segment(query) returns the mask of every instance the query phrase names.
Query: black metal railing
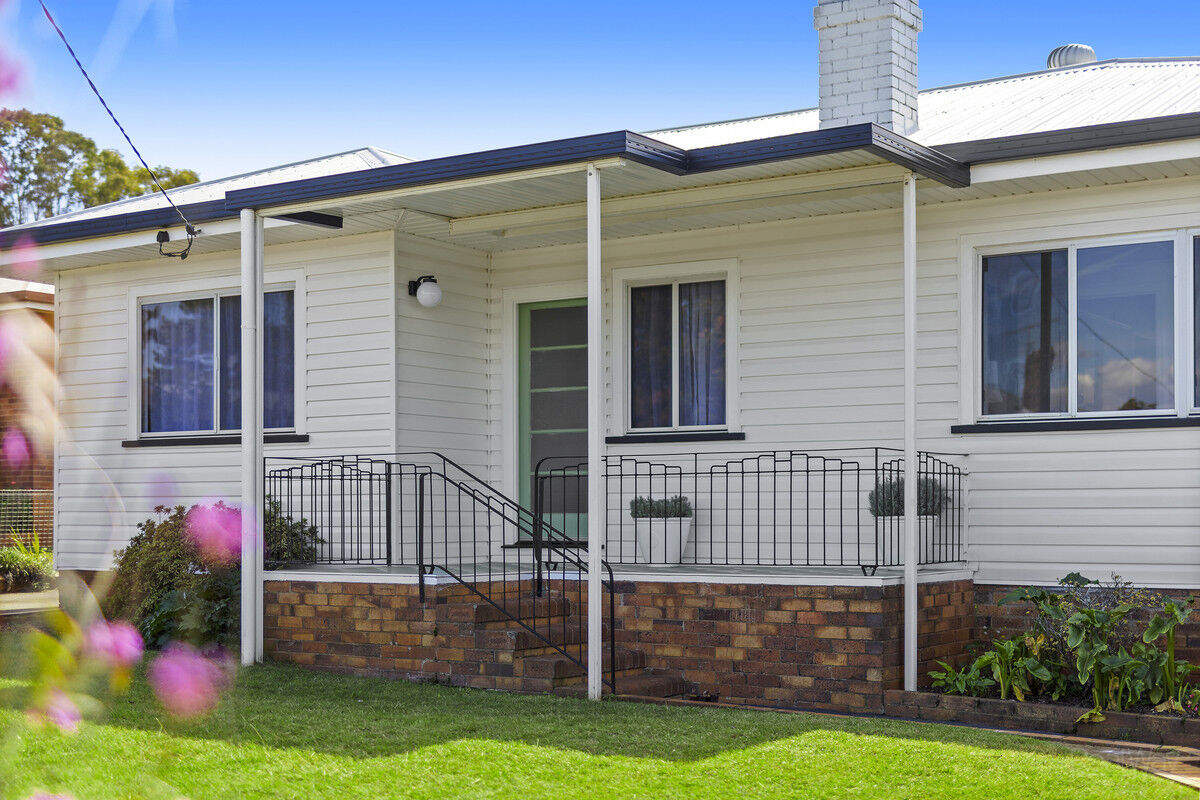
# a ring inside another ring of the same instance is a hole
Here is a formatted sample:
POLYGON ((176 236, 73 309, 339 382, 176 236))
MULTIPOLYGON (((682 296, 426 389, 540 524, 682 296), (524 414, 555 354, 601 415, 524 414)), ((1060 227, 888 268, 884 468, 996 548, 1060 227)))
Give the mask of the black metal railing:
MULTIPOLYGON (((670 564, 859 567, 866 573, 903 563, 903 460, 898 451, 887 447, 821 452, 790 451, 611 455, 604 457, 606 560, 616 564, 670 564), (664 510, 685 505, 690 514, 664 510), (635 517, 631 507, 635 502, 641 508, 635 517)), ((964 517, 964 472, 951 455, 921 452, 918 459, 920 564, 957 562, 962 556, 964 517)), ((533 505, 538 516, 567 529, 587 511, 586 462, 577 456, 541 460, 533 477, 533 505)))
MULTIPOLYGON (((587 669, 587 549, 548 520, 517 503, 442 454, 429 452, 320 458, 267 457, 265 487, 268 513, 293 522, 303 520, 315 527, 319 541, 307 564, 415 566, 422 600, 431 576, 446 576, 459 583, 497 613, 533 636, 522 645, 556 652, 587 669)), ((612 635, 616 607, 611 566, 602 562, 608 663, 604 683, 616 692, 615 640, 612 635)), ((287 562, 271 552, 268 535, 263 558, 273 566, 287 562)))

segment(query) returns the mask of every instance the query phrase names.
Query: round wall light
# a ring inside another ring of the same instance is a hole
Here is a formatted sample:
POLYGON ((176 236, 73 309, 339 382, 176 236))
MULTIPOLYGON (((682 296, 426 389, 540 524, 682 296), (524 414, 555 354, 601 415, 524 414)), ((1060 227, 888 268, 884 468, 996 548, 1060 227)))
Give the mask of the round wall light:
POLYGON ((436 307, 442 299, 442 292, 435 276, 420 276, 417 280, 408 282, 408 294, 416 298, 419 304, 425 307, 436 307))

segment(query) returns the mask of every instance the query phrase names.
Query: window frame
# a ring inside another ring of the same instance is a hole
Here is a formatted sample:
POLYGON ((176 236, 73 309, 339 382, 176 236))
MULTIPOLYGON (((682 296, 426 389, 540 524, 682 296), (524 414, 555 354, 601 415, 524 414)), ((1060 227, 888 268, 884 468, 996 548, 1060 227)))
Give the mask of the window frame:
POLYGON ((620 435, 668 435, 673 433, 732 432, 740 431, 738 367, 738 263, 736 259, 719 259, 619 269, 612 272, 613 323, 611 352, 617 356, 610 359, 613 372, 613 393, 621 393, 614 403, 614 424, 610 429, 620 435), (725 423, 716 425, 679 426, 679 371, 678 284, 722 280, 725 285, 725 423), (672 367, 672 425, 664 427, 632 427, 632 371, 631 292, 634 287, 664 285, 672 285, 671 363, 672 367))
MULTIPOLYGON (((128 290, 129 372, 130 399, 128 428, 130 440, 145 440, 191 438, 199 440, 220 436, 240 435, 241 429, 221 428, 220 423, 220 357, 220 298, 241 294, 241 287, 234 278, 206 278, 162 284, 134 286, 128 290), (213 306, 214 349, 213 428, 184 431, 147 432, 142 430, 142 307, 147 304, 184 301, 194 299, 211 299, 213 306)), ((264 282, 264 294, 277 291, 293 291, 293 425, 285 428, 264 428, 264 433, 279 434, 306 434, 306 421, 302 412, 306 406, 304 397, 306 356, 304 275, 302 270, 288 270, 267 273, 264 282)))
POLYGON ((1194 269, 1191 241, 1193 236, 1200 236, 1200 228, 1170 228, 1122 234, 1081 235, 973 246, 971 250, 971 292, 970 353, 972 380, 971 409, 960 416, 981 423, 1002 422, 1186 417, 1199 411, 1194 390, 1194 361, 1192 357, 1192 333, 1195 317, 1191 294, 1194 269), (1174 407, 1166 409, 1080 411, 1078 407, 1078 250, 1084 249, 1171 241, 1173 249, 1172 277, 1173 309, 1174 407), (999 414, 985 414, 983 410, 983 364, 982 351, 984 331, 982 264, 987 257, 1055 251, 1067 252, 1068 325, 1067 406, 1066 411, 999 414))

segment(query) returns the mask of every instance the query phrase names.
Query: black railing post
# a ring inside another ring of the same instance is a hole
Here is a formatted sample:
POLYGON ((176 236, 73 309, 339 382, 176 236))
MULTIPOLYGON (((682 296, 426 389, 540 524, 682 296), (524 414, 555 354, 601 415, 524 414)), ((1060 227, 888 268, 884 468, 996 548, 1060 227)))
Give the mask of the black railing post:
POLYGON ((394 536, 393 521, 393 497, 392 464, 389 462, 385 464, 384 483, 386 495, 385 500, 385 522, 386 542, 387 564, 390 568, 393 564, 393 540, 394 536))
POLYGON ((535 470, 533 478, 533 494, 534 516, 532 530, 533 550, 536 578, 535 593, 539 598, 543 595, 543 570, 542 547, 544 503, 544 492, 542 484, 542 478, 539 471, 535 470))

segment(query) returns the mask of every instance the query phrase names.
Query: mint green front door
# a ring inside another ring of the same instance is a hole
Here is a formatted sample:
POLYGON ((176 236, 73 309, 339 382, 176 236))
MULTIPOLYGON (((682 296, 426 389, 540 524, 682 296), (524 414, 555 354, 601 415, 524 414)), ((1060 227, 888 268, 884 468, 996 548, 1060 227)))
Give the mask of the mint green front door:
POLYGON ((572 538, 586 538, 586 480, 579 472, 579 466, 587 460, 587 323, 586 300, 579 298, 523 304, 519 306, 519 367, 518 392, 519 498, 522 505, 535 511, 535 470, 548 477, 540 481, 544 496, 542 509, 547 522, 572 538))

